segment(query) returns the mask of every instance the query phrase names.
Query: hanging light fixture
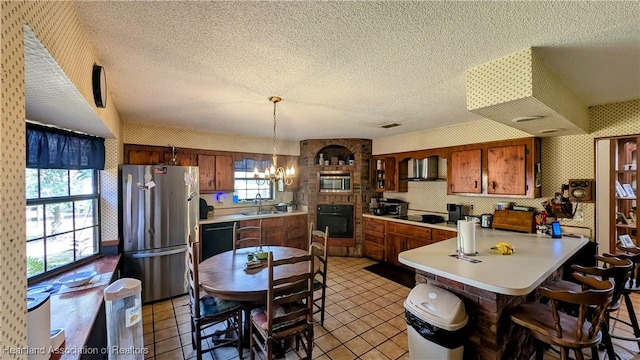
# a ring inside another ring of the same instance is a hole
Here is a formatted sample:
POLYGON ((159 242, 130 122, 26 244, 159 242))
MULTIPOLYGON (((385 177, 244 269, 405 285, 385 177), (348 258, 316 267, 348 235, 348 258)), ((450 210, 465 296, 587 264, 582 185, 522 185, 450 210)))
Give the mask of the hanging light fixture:
POLYGON ((285 185, 292 185, 295 172, 293 165, 285 169, 282 167, 278 167, 277 163, 276 146, 276 104, 282 100, 281 97, 273 96, 268 99, 274 104, 273 113, 273 150, 272 163, 270 167, 266 168, 264 172, 261 176, 257 167, 254 170, 254 178, 259 185, 262 185, 268 182, 273 182, 275 183, 281 180, 283 181, 285 185))

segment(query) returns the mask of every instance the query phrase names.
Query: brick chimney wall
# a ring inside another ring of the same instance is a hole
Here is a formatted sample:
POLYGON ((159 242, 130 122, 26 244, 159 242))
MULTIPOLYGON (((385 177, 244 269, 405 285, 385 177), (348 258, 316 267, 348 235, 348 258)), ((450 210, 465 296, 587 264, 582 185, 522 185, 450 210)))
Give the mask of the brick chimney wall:
POLYGON ((329 254, 334 255, 358 257, 362 256, 362 211, 368 211, 369 202, 374 193, 371 181, 371 167, 373 163, 372 154, 372 141, 368 139, 312 139, 300 141, 299 174, 300 186, 297 195, 298 204, 308 206, 308 215, 309 222, 313 222, 315 228, 317 214, 316 209, 318 204, 354 204, 354 227, 355 247, 329 246, 329 254), (318 193, 318 175, 319 171, 353 171, 353 193, 348 195, 327 195, 318 193), (316 161, 318 155, 326 146, 343 146, 352 153, 356 165, 318 165, 316 161))

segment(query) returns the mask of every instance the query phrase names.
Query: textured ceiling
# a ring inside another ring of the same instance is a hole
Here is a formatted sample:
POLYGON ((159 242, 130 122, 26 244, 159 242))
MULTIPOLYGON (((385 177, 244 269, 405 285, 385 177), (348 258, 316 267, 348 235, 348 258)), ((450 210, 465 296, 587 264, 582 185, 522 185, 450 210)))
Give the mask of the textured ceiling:
POLYGON ((587 106, 640 98, 640 8, 637 2, 261 2, 224 2, 176 1, 158 2, 76 1, 78 15, 107 74, 110 91, 124 121, 165 124, 208 130, 264 136, 272 131, 271 104, 267 97, 277 95, 284 99, 278 106, 278 137, 290 139, 349 137, 375 138, 412 132, 476 120, 482 117, 466 111, 464 72, 468 69, 528 47, 539 47, 541 56, 587 106), (377 126, 395 121, 403 126, 385 130, 377 126))
POLYGON ((114 136, 60 67, 29 27, 25 24, 24 29, 25 68, 25 94, 26 118, 31 121, 60 127, 107 138, 113 138, 114 136))

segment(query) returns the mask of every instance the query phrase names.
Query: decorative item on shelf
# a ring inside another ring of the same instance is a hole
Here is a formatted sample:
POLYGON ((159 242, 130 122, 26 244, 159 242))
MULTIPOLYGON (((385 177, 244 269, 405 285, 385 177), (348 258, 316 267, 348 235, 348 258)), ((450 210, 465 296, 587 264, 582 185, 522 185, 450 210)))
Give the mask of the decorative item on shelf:
POLYGON ((636 198, 636 195, 634 190, 630 184, 625 184, 622 184, 622 186, 626 194, 626 196, 624 197, 631 198, 636 198))
POLYGON ((333 165, 339 165, 339 162, 338 157, 331 157, 330 160, 330 164, 333 165))
POLYGON ((267 182, 277 182, 282 179, 285 185, 292 185, 295 172, 293 165, 285 169, 282 167, 278 167, 277 163, 276 146, 276 104, 282 100, 280 97, 273 96, 268 99, 273 102, 274 106, 273 111, 273 148, 272 165, 261 174, 256 166, 254 170, 254 178, 259 185, 263 185, 267 182))
POLYGON ((635 247, 635 245, 634 243, 628 234, 623 234, 625 235, 619 235, 619 240, 622 246, 622 247, 629 248, 635 247))
POLYGON ((629 225, 630 223, 623 213, 617 212, 616 213, 616 224, 618 224, 629 225))
POLYGON ((616 196, 622 198, 626 197, 626 193, 620 182, 616 180, 615 182, 616 196))
POLYGON ((324 157, 323 153, 319 153, 319 156, 318 165, 324 165, 324 157))

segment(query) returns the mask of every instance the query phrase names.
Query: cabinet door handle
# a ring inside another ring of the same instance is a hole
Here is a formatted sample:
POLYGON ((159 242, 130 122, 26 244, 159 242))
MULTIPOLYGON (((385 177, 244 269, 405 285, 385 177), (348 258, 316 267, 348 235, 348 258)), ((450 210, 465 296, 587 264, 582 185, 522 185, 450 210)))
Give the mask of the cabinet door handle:
POLYGON ((492 181, 492 189, 495 189, 496 187, 495 181, 492 181))
POLYGON ((454 184, 450 184, 450 189, 453 190, 454 188, 454 184))
POLYGON ((474 181, 474 188, 477 189, 478 182, 476 181, 474 181))

